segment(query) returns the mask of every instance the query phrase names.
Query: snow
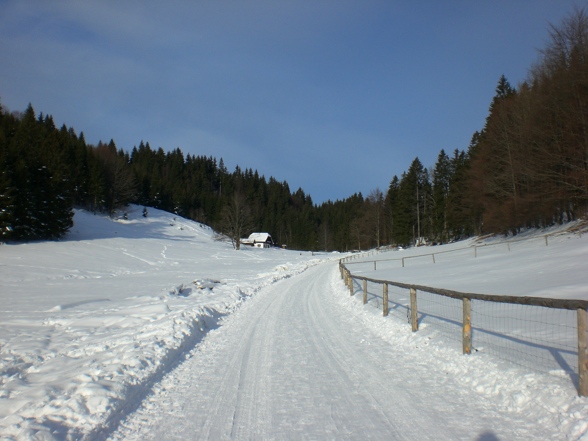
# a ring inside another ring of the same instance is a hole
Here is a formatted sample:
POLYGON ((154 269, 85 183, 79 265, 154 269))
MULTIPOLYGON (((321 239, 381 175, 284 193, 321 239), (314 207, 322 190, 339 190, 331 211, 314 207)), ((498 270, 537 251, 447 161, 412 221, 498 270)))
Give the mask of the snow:
MULTIPOLYGON (((524 420, 516 410, 494 407, 494 401, 461 386, 462 378, 424 365, 431 360, 421 358, 422 353, 405 353, 405 345, 397 345, 393 336, 402 331, 398 323, 376 317, 349 298, 341 283, 335 264, 315 266, 299 276, 268 287, 207 337, 206 342, 191 353, 191 357, 175 371, 166 376, 139 410, 124 422, 112 438, 116 440, 200 439, 475 439, 486 433, 493 433, 501 439, 537 439, 557 432, 557 427, 545 427, 533 420, 524 420), (385 332, 379 326, 388 322, 385 332)), ((451 361, 448 367, 459 374, 459 365, 451 361)), ((546 416, 541 410, 534 415, 546 416)), ((440 347, 439 355, 447 353, 440 347)))
MULTIPOLYGON (((542 372, 503 360, 483 348, 469 356, 462 356, 446 333, 425 320, 418 332, 412 333, 404 315, 383 317, 375 295, 363 306, 360 295, 351 296, 338 275, 338 254, 322 254, 276 249, 245 248, 235 252, 228 243, 217 242, 207 226, 150 208, 148 218, 142 217, 142 207, 132 207, 124 221, 76 210, 73 229, 64 241, 0 246, 0 439, 303 439, 588 439, 588 399, 577 396, 576 386, 567 373, 557 369, 542 372)), ((536 232, 528 232, 509 245, 502 238, 475 239, 440 247, 424 247, 365 256, 364 261, 379 259, 375 272, 372 263, 350 264, 352 271, 372 277, 470 292, 588 299, 585 263, 588 252, 588 235, 553 229, 547 242, 536 232), (428 255, 406 260, 403 269, 401 257, 428 255)))
MULTIPOLYGON (((474 293, 568 299, 588 300, 588 272, 585 267, 588 253, 588 237, 585 233, 586 225, 580 222, 542 231, 528 231, 520 236, 506 240, 498 237, 470 240, 442 247, 421 247, 400 252, 388 252, 348 259, 348 267, 354 274, 379 280, 383 279, 434 287, 474 293), (373 259, 377 259, 375 271, 373 259)), ((576 311, 524 305, 503 304, 472 300, 473 349, 477 352, 485 352, 522 367, 568 378, 577 385, 578 377, 576 311)), ((450 338, 456 351, 461 350, 461 328, 463 308, 460 301, 418 291, 419 327, 430 326, 450 338)), ((408 290, 391 287, 392 315, 406 320, 410 303, 408 290)), ((382 286, 369 283, 369 302, 381 309, 382 286)))
POLYGON ((213 241, 213 231, 207 226, 150 208, 148 218, 143 218, 141 207, 132 207, 127 220, 113 220, 104 216, 76 210, 73 229, 63 241, 0 246, 0 435, 5 439, 29 439, 33 436, 60 439, 92 438, 116 425, 119 419, 138 405, 153 383, 175 366, 180 358, 200 341, 207 331, 218 326, 219 318, 234 310, 246 299, 267 285, 300 272, 319 261, 311 253, 271 249, 249 249, 235 252, 229 244, 213 241))
POLYGON ((588 272, 585 267, 588 254, 588 229, 582 234, 583 223, 574 223, 541 231, 528 231, 514 238, 493 237, 482 240, 475 238, 443 246, 412 248, 408 250, 379 253, 375 259, 373 255, 351 260, 350 270, 364 276, 466 292, 509 295, 588 300, 588 272), (575 228, 581 229, 574 234, 566 232, 575 228), (373 272, 373 260, 378 260, 376 268, 373 272))

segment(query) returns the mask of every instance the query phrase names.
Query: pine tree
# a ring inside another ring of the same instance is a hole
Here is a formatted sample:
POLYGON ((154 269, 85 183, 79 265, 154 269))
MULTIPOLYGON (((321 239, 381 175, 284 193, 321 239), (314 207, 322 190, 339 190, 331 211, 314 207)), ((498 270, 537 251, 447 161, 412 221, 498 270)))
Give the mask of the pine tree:
POLYGON ((385 204, 385 216, 387 228, 388 243, 393 244, 398 243, 396 236, 397 232, 397 227, 395 221, 395 214, 396 206, 398 202, 399 184, 399 178, 395 175, 391 181, 386 195, 385 204))
POLYGON ((448 221, 447 202, 449 194, 449 187, 452 174, 450 159, 442 148, 439 154, 433 173, 433 229, 432 233, 434 238, 442 243, 449 241, 448 221))
POLYGON ((15 132, 16 119, 7 112, 0 103, 0 242, 11 240, 14 208, 14 189, 11 178, 12 162, 9 153, 9 146, 11 135, 15 132))
POLYGON ((11 239, 12 232, 14 203, 13 202, 13 197, 14 189, 12 188, 8 174, 4 165, 0 163, 0 242, 6 241, 11 239))
POLYGON ((416 243, 420 240, 423 216, 425 209, 425 205, 424 201, 426 196, 424 167, 417 157, 411 164, 408 171, 402 175, 399 186, 398 195, 398 200, 394 212, 395 223, 397 227, 395 237, 399 245, 408 245, 412 243, 416 243))

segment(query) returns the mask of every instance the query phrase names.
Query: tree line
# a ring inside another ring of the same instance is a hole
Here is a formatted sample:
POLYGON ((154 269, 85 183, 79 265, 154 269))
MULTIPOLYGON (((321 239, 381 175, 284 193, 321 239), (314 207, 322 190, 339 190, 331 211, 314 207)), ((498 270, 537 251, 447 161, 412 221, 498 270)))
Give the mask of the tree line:
POLYGON ((57 129, 51 116, 36 113, 31 105, 23 112, 12 112, 0 106, 0 239, 21 241, 61 238, 73 224, 73 206, 113 214, 131 203, 162 209, 210 225, 217 231, 235 240, 254 231, 269 231, 278 243, 297 249, 320 250, 342 250, 365 249, 393 244, 443 243, 485 233, 515 234, 525 228, 546 226, 586 216, 588 201, 588 19, 583 9, 577 9, 557 27, 549 27, 549 40, 526 80, 514 88, 504 76, 499 79, 484 127, 474 134, 467 149, 448 152, 441 150, 434 165, 426 168, 417 157, 400 177, 394 176, 385 192, 375 188, 367 196, 357 193, 345 199, 317 204, 300 188, 292 192, 287 183, 260 175, 257 170, 236 168, 231 171, 213 157, 185 155, 179 148, 168 152, 142 142, 129 152, 117 148, 113 140, 95 145, 86 143, 84 136, 65 126, 57 129))
POLYGON ((450 157, 442 149, 434 167, 427 171, 417 157, 400 179, 394 176, 383 203, 387 230, 383 239, 388 243, 447 242, 476 234, 497 233, 514 235, 526 228, 540 228, 585 217, 588 209, 588 17, 583 9, 577 9, 558 26, 550 25, 549 38, 537 61, 529 70, 528 78, 515 88, 508 81, 504 75, 499 78, 483 129, 473 134, 470 145, 463 151, 455 150, 450 157))

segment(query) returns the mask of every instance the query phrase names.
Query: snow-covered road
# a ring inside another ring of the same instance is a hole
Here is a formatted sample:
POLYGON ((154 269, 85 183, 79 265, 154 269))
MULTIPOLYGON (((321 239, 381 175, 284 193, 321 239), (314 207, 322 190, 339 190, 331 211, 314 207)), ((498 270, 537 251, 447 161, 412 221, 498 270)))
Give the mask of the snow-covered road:
POLYGON ((406 357, 406 348, 397 348, 388 340, 364 326, 345 305, 345 291, 335 263, 327 263, 310 268, 301 274, 266 287, 234 313, 226 317, 219 328, 211 330, 185 361, 158 383, 136 412, 129 415, 111 437, 116 440, 179 439, 420 439, 485 440, 510 439, 557 439, 557 428, 549 429, 533 420, 497 407, 494 402, 479 394, 427 360, 420 363, 416 357, 406 357))

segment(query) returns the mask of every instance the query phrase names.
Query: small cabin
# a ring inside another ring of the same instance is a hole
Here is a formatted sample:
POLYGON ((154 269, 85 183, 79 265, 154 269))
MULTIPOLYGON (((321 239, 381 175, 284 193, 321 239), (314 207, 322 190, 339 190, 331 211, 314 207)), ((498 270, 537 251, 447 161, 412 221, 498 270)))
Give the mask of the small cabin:
POLYGON ((241 245, 247 245, 260 248, 270 248, 274 246, 273 239, 269 233, 264 233, 256 232, 258 233, 253 233, 247 238, 241 239, 241 245))

